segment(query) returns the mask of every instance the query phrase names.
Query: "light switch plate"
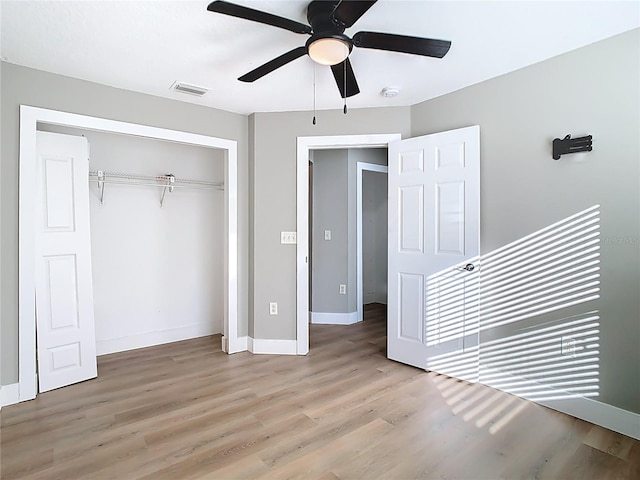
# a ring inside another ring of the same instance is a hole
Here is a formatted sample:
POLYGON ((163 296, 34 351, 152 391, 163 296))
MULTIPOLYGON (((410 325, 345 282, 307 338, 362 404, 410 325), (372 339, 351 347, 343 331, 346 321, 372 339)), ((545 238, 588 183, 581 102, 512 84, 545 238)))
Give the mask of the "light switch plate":
POLYGON ((324 240, 331 240, 331 230, 325 230, 324 233, 324 240))
POLYGON ((297 242, 297 233, 295 232, 281 232, 281 244, 296 244, 297 242))

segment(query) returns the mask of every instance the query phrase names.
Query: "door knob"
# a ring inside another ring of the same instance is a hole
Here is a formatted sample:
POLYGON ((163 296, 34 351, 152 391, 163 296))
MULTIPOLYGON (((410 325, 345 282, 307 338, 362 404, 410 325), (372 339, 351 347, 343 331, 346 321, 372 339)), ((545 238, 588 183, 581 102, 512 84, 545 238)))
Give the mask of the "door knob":
POLYGON ((457 270, 462 271, 466 271, 470 272, 474 270, 475 268, 476 267, 472 264, 470 263, 463 266, 457 267, 457 270))

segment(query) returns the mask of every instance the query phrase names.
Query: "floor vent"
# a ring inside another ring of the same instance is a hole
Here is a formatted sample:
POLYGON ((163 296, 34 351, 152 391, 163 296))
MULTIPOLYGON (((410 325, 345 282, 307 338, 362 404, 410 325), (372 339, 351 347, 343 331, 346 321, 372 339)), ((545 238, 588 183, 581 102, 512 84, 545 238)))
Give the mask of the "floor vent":
POLYGON ((193 95, 199 96, 203 96, 209 90, 205 88, 180 82, 175 82, 171 88, 176 91, 193 95))

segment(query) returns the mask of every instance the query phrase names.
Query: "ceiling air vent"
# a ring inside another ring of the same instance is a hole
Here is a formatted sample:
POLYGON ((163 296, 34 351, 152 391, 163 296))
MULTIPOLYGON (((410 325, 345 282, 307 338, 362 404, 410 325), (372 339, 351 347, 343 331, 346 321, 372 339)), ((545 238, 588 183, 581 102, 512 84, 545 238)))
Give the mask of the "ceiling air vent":
POLYGON ((190 94, 190 95, 203 96, 209 90, 205 88, 184 83, 180 82, 175 82, 171 88, 178 92, 190 94))

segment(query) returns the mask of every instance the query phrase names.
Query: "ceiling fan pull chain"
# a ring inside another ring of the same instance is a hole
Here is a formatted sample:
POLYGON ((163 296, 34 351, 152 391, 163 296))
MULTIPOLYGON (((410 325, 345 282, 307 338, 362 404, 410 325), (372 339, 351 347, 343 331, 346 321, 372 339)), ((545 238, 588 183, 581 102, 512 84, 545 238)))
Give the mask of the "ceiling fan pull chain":
POLYGON ((314 111, 313 117, 312 124, 316 126, 316 65, 314 61, 313 63, 313 113, 314 111))
POLYGON ((347 60, 345 59, 343 63, 344 65, 344 103, 343 112, 346 116, 347 112, 347 79, 347 60))

